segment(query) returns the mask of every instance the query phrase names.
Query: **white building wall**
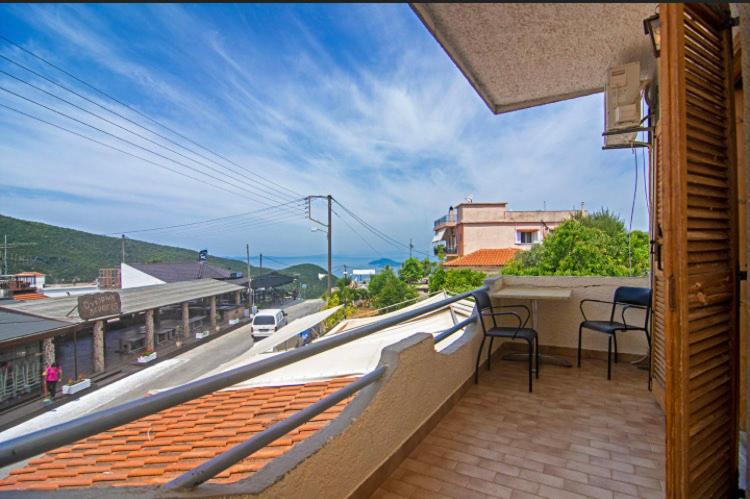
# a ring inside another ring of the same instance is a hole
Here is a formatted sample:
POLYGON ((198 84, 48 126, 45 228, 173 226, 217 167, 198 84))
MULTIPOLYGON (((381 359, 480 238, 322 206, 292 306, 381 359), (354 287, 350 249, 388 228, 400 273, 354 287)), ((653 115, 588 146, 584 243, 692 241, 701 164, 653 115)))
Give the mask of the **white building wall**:
POLYGON ((121 263, 121 285, 122 289, 144 286, 147 286, 160 284, 164 284, 165 282, 141 271, 125 263, 121 263))

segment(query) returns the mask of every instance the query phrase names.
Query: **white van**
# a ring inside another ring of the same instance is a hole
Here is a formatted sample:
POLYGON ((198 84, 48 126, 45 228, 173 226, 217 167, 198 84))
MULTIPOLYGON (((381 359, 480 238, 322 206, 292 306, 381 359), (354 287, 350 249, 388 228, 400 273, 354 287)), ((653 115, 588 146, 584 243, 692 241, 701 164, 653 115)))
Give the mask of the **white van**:
POLYGON ((282 327, 287 324, 286 313, 279 309, 266 309, 264 310, 260 310, 254 317, 251 326, 251 334, 254 338, 259 337, 265 338, 282 327))

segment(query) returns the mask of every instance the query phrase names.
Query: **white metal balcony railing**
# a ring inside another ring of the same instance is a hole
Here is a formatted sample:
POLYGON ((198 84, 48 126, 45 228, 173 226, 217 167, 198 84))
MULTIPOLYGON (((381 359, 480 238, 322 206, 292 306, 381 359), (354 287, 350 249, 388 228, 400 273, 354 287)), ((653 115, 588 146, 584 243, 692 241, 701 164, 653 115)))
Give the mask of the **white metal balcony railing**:
MULTIPOLYGON (((439 309, 458 301, 472 296, 476 290, 460 294, 362 326, 262 360, 126 403, 0 443, 0 467, 4 467, 79 440, 175 406, 272 371, 439 309)), ((211 459, 162 486, 164 490, 190 490, 206 481, 343 400, 380 378, 385 372, 385 366, 381 366, 342 388, 211 459)), ((475 310, 468 318, 437 334, 434 341, 438 343, 476 320, 477 315, 475 310)))
POLYGON ((449 213, 439 218, 434 221, 434 227, 436 227, 450 223, 454 223, 457 222, 455 213, 449 213))

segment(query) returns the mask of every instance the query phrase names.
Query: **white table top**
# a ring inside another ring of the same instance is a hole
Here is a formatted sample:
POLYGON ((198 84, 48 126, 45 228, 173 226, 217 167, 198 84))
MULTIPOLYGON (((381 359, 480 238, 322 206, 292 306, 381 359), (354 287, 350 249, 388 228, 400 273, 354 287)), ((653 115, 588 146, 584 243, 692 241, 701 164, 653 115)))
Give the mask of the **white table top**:
POLYGON ((538 300, 559 300, 570 299, 573 290, 564 288, 530 287, 505 287, 491 293, 492 298, 508 298, 538 300))

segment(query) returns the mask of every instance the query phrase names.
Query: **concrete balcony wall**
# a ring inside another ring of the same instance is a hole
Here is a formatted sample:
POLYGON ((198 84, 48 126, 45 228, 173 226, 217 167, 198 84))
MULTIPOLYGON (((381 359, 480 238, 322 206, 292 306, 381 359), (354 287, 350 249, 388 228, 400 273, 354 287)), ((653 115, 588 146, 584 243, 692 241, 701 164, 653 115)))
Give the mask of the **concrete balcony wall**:
MULTIPOLYGON (((542 276, 538 277, 526 276, 502 276, 490 281, 490 292, 505 287, 546 287, 572 289, 571 299, 549 301, 539 300, 537 324, 540 345, 570 349, 577 349, 578 327, 583 318, 578 305, 584 299, 612 300, 616 288, 620 286, 650 287, 649 278, 542 276)), ((644 334, 640 332, 618 333, 618 349, 620 353, 631 354, 639 356, 646 354, 648 347, 644 334)), ((607 335, 589 331, 583 331, 583 349, 607 352, 607 335)), ((608 320, 611 306, 588 303, 584 306, 589 319, 608 320)), ((642 311, 632 310, 626 314, 627 322, 642 325, 644 318, 642 311)), ((511 301, 507 300, 495 300, 495 304, 529 304, 528 300, 511 301)), ((615 320, 622 320, 617 314, 615 320)))

